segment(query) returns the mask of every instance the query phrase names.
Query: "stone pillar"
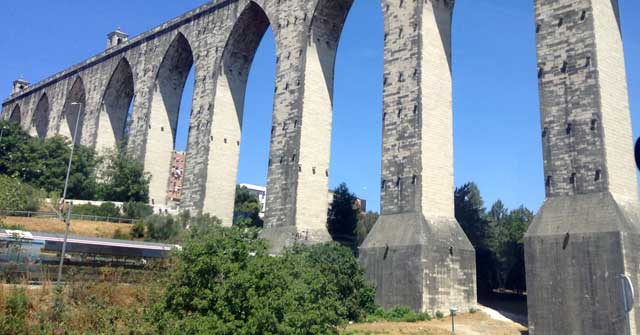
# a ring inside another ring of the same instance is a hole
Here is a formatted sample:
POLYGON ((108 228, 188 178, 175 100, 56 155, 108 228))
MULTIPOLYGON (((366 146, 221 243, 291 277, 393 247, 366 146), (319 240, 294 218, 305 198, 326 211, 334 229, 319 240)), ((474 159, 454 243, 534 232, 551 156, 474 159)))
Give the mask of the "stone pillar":
POLYGON ((535 5, 541 110, 541 122, 547 199, 537 215, 525 238, 525 244, 530 330, 532 335, 579 334, 599 335, 612 334, 637 334, 640 311, 636 308, 630 316, 630 330, 621 301, 620 275, 627 274, 637 287, 640 268, 640 214, 637 195, 637 182, 633 158, 633 143, 617 0, 537 0, 535 5))
POLYGON ((271 242, 271 251, 276 252, 295 243, 312 244, 331 240, 327 227, 330 149, 331 144, 334 68, 338 44, 346 16, 352 4, 352 0, 308 1, 306 10, 300 4, 305 2, 282 5, 278 12, 288 14, 283 17, 284 22, 276 32, 276 43, 279 48, 275 103, 268 176, 266 214, 266 228, 261 235, 271 242))
POLYGON ((376 302, 386 308, 406 306, 419 311, 448 311, 451 306, 457 306, 461 312, 476 306, 475 250, 454 217, 454 205, 451 52, 451 24, 453 1, 443 0, 419 1, 397 1, 385 0, 383 6, 385 25, 385 48, 382 180, 381 185, 381 217, 360 249, 360 262, 365 267, 366 275, 377 287, 376 302))

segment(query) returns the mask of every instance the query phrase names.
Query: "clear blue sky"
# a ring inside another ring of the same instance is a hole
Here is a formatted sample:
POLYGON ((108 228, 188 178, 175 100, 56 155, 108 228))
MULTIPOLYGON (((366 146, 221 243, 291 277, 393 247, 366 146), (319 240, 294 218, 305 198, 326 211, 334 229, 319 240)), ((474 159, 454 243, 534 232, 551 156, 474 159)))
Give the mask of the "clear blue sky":
MULTIPOLYGON (((544 198, 544 187, 540 138, 532 0, 457 0, 454 18, 454 87, 455 173, 457 186, 472 180, 479 184, 487 205, 500 197, 510 208, 523 204, 537 211, 544 198)), ((106 34, 117 26, 132 35, 136 35, 200 5, 207 1, 199 0, 164 1, 156 0, 67 0, 63 1, 26 0, 22 1, 1 1, 0 6, 0 30, 4 32, 0 44, 0 96, 6 97, 10 93, 12 81, 21 75, 34 83, 101 51, 105 48, 106 34)), ((371 210, 379 207, 380 152, 381 142, 382 17, 378 0, 356 0, 346 25, 337 58, 331 185, 345 181, 354 192, 368 200, 371 210)), ((238 181, 264 185, 266 178, 275 62, 273 38, 269 32, 262 43, 252 69, 247 97, 240 168, 238 181)), ((620 0, 631 102, 635 134, 640 135, 640 21, 631 17, 640 12, 640 1, 620 0)), ((185 134, 181 130, 177 146, 183 148, 185 134)), ((184 100, 190 100, 191 86, 189 82, 184 100)), ((182 108, 188 109, 191 104, 185 103, 182 108)))

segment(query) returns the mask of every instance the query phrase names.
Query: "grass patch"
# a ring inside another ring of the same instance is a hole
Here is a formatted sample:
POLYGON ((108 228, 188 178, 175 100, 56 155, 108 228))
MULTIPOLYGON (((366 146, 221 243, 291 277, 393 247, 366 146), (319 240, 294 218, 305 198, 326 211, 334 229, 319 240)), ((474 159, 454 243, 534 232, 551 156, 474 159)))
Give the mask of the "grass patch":
POLYGON ((390 310, 385 310, 380 308, 366 317, 366 322, 378 322, 382 321, 399 322, 406 322, 411 323, 425 321, 431 321, 432 317, 427 313, 416 312, 409 308, 405 307, 397 307, 390 310))

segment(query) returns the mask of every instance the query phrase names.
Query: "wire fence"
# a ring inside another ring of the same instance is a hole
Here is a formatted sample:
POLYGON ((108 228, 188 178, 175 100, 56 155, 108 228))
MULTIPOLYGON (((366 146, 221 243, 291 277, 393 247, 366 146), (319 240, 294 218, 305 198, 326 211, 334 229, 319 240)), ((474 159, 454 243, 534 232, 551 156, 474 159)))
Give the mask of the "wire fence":
MULTIPOLYGON (((76 214, 72 213, 71 218, 73 220, 104 222, 127 224, 134 224, 140 221, 139 220, 126 218, 116 217, 106 217, 90 215, 76 214)), ((50 219, 55 219, 59 218, 58 213, 54 212, 43 212, 21 211, 12 211, 0 210, 0 216, 19 217, 35 218, 50 219)))

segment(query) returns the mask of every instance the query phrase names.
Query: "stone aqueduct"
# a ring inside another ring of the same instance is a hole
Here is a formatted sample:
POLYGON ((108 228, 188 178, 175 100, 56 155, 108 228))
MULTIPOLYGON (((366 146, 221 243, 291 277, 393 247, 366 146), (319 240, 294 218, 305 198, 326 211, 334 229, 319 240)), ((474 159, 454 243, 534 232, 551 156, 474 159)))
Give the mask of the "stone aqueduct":
MULTIPOLYGON (((195 65, 195 82, 190 123, 182 208, 211 213, 230 223, 232 216, 245 92, 249 70, 260 40, 270 25, 274 31, 277 56, 276 82, 268 172, 266 226, 263 236, 271 241, 275 250, 295 242, 316 242, 329 240, 326 225, 331 128, 334 64, 342 28, 353 0, 224 0, 212 2, 130 40, 118 32, 110 36, 112 46, 103 53, 32 86, 17 80, 12 96, 2 103, 3 115, 39 137, 73 133, 76 113, 81 112, 80 143, 99 148, 111 147, 126 138, 128 154, 141 161, 154 178, 150 190, 156 204, 164 202, 180 101, 189 70, 195 65), (126 117, 132 100, 133 112, 129 126, 126 117), (82 102, 80 112, 71 102, 82 102)), ((638 334, 640 314, 636 309, 627 326, 619 306, 617 274, 627 273, 634 283, 639 281, 640 219, 632 160, 631 132, 617 0, 535 0, 537 39, 547 199, 525 240, 531 334, 638 334)), ((377 286, 377 301, 384 306, 404 305, 421 310, 447 310, 453 304, 464 310, 476 305, 475 251, 455 220, 453 204, 453 180, 451 38, 452 0, 382 0, 385 28, 381 218, 361 248, 360 260, 370 278, 377 286)))

